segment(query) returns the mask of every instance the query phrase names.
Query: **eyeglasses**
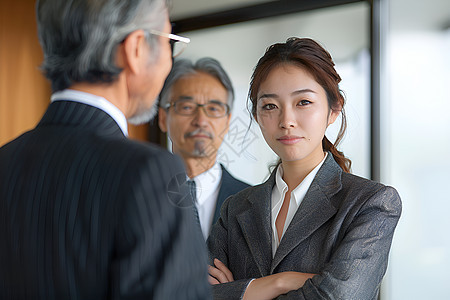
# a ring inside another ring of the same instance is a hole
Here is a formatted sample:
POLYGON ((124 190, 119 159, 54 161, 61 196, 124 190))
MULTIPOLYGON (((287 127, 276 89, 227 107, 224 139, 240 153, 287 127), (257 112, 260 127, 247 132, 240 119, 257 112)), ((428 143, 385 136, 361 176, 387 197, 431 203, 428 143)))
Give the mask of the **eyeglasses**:
POLYGON ((176 57, 180 55, 185 49, 186 48, 188 43, 190 43, 190 39, 186 37, 183 37, 178 35, 165 33, 160 31, 155 30, 151 29, 153 30, 147 30, 145 31, 151 34, 160 36, 165 37, 170 39, 170 43, 172 51, 172 57, 176 57))
POLYGON ((211 101, 205 104, 199 104, 190 100, 179 100, 169 104, 164 108, 168 109, 173 106, 175 113, 181 115, 190 116, 196 114, 199 107, 201 107, 205 113, 208 117, 217 118, 223 117, 228 115, 230 108, 228 104, 223 103, 219 101, 211 101))

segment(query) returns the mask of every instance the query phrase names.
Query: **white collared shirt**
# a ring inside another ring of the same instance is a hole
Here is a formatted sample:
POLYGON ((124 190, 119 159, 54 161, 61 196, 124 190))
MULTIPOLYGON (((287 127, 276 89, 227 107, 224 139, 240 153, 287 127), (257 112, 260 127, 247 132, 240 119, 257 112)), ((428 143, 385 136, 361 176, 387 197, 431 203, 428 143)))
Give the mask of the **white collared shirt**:
POLYGON ((102 110, 113 118, 123 132, 125 136, 128 136, 127 121, 125 115, 114 105, 105 98, 88 93, 69 89, 64 89, 66 90, 59 91, 52 94, 51 99, 52 102, 57 101, 71 101, 81 103, 95 107, 102 110))
MULTIPOLYGON (((283 174, 283 170, 282 165, 279 165, 275 176, 276 184, 272 190, 271 205, 271 217, 273 237, 272 242, 272 255, 274 257, 280 243, 275 222, 278 216, 286 194, 288 190, 288 186, 282 178, 283 174)), ((303 200, 314 178, 327 157, 328 153, 326 153, 324 158, 303 180, 291 193, 288 211, 281 237, 283 237, 298 208, 303 200)))
POLYGON ((206 241, 207 237, 208 238, 212 225, 217 199, 219 193, 222 174, 222 170, 220 165, 217 161, 210 169, 191 179, 196 182, 196 196, 197 200, 196 205, 198 212, 201 227, 203 235, 206 241))

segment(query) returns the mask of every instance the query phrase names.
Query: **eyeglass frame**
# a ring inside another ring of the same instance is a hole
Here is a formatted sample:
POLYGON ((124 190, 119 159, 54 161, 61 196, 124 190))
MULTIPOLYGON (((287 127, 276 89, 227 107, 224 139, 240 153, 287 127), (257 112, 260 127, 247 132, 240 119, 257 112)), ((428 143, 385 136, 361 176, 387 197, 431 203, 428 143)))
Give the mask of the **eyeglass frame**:
POLYGON ((221 102, 216 100, 210 101, 204 104, 200 104, 196 102, 187 100, 185 99, 180 99, 178 100, 170 103, 164 106, 164 109, 168 111, 173 105, 174 109, 174 112, 179 115, 187 116, 191 116, 195 115, 198 111, 199 107, 200 107, 204 110, 205 115, 211 118, 221 118, 226 116, 230 114, 230 110, 231 110, 230 106, 226 103, 221 102), (217 104, 222 105, 225 107, 226 111, 224 115, 220 116, 210 116, 205 108, 205 106, 209 105, 210 104, 217 104), (185 114, 178 112, 176 108, 176 104, 182 102, 189 102, 197 105, 196 106, 196 107, 192 114, 185 114))
POLYGON ((172 52, 172 57, 174 58, 178 56, 183 52, 186 47, 190 42, 190 38, 185 37, 174 34, 170 34, 156 30, 152 29, 148 30, 144 30, 144 31, 149 33, 150 34, 157 35, 163 37, 169 38, 172 52), (176 43, 179 42, 183 43, 184 47, 180 52, 175 55, 173 55, 173 51, 175 43, 176 43))

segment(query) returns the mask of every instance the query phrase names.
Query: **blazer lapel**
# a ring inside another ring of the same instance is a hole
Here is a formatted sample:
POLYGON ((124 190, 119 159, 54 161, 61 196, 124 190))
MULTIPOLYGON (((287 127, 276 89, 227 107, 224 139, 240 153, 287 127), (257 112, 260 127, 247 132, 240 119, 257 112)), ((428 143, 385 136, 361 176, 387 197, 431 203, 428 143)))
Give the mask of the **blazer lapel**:
POLYGON ((270 206, 270 202, 273 186, 275 182, 274 171, 270 178, 263 184, 255 188, 254 192, 251 193, 248 198, 252 205, 250 209, 236 216, 249 248, 262 276, 269 275, 270 267, 272 259, 272 245, 271 247, 272 238, 270 221, 271 217, 270 206))
POLYGON ((216 206, 213 218, 213 220, 212 224, 216 223, 220 216, 220 210, 223 203, 227 197, 228 197, 229 193, 227 193, 226 188, 230 185, 232 180, 231 176, 223 166, 222 164, 221 166, 222 172, 221 185, 219 191, 218 198, 217 196, 216 206))
POLYGON ((298 209, 284 235, 276 252, 271 265, 270 274, 278 265, 292 250, 313 233, 336 213, 337 209, 330 202, 329 198, 341 189, 341 178, 342 170, 334 160, 331 153, 328 153, 328 156, 312 183, 310 187, 298 209))

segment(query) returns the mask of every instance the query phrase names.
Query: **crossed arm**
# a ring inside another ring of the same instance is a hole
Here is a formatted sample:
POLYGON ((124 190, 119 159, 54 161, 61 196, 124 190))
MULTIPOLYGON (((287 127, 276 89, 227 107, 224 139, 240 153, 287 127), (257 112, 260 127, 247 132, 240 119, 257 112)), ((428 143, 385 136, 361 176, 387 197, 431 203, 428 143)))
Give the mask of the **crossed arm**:
MULTIPOLYGON (((299 289, 303 286, 307 279, 312 278, 315 274, 295 272, 283 272, 259 278, 252 280, 245 291, 243 296, 243 300, 261 299, 262 300, 275 298, 290 291, 299 289)), ((218 259, 214 259, 214 266, 208 266, 209 276, 208 281, 214 285, 224 283, 233 282, 234 280, 232 272, 218 259)))
POLYGON ((347 221, 351 223, 332 235, 339 238, 330 247, 322 250, 327 258, 318 275, 295 272, 282 272, 255 279, 241 279, 233 281, 233 276, 226 266, 230 264, 228 249, 227 237, 228 224, 223 220, 217 224, 215 233, 220 237, 209 242, 212 258, 219 258, 224 264, 216 260, 212 263, 215 265, 209 269, 210 283, 215 284, 213 288, 216 299, 238 298, 247 299, 327 299, 335 298, 346 299, 376 299, 380 282, 386 270, 389 250, 394 230, 399 218, 401 210, 401 204, 399 196, 393 188, 383 187, 377 191, 363 203, 347 221))

